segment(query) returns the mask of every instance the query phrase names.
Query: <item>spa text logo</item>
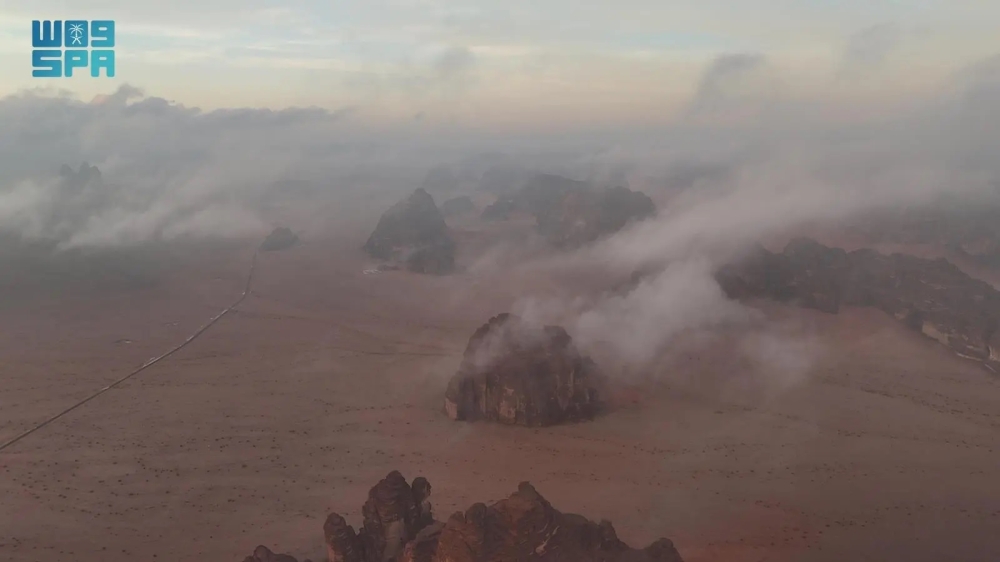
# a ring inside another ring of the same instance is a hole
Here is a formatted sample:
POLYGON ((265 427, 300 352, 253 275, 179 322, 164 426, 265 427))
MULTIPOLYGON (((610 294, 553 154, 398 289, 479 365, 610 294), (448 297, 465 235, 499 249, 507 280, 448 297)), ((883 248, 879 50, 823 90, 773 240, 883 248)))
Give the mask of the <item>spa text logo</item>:
POLYGON ((37 77, 72 77, 74 69, 90 69, 90 77, 100 77, 102 68, 106 77, 115 77, 115 22, 111 20, 54 20, 32 20, 32 76, 37 77))

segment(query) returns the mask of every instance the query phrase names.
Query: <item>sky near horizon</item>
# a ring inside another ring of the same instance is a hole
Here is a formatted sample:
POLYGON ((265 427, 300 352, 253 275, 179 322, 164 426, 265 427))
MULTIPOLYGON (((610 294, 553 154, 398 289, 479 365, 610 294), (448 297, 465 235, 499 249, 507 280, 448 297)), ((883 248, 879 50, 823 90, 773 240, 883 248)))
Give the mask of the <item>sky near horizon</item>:
POLYGON ((161 1, 89 0, 71 3, 54 0, 7 0, 0 11, 0 97, 37 87, 65 89, 86 100, 128 84, 156 96, 201 108, 317 106, 329 109, 352 107, 372 122, 430 118, 472 124, 548 123, 631 124, 666 120, 707 89, 713 72, 766 68, 770 77, 766 84, 740 82, 740 88, 779 90, 785 98, 833 98, 892 106, 904 99, 929 95, 964 69, 999 53, 1000 2, 985 0, 761 0, 756 2, 641 0, 594 1, 538 0, 529 3, 494 0, 376 0, 354 1, 183 0, 161 1), (34 19, 114 19, 117 23, 117 75, 114 79, 88 77, 44 79, 30 77, 30 22, 34 19))

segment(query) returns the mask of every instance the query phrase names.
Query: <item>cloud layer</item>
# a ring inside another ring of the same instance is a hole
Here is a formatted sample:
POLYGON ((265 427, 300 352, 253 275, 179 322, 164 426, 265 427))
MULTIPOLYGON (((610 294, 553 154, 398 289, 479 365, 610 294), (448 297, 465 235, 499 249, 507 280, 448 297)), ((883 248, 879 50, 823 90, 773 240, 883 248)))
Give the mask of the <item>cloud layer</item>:
MULTIPOLYGON (((675 118, 659 126, 516 132, 491 132, 413 118, 402 124, 379 126, 357 118, 364 108, 223 109, 208 112, 147 95, 130 85, 86 103, 65 92, 27 91, 0 100, 0 226, 28 236, 55 238, 65 246, 112 245, 191 235, 240 235, 262 228, 256 207, 274 182, 290 180, 326 184, 333 192, 358 186, 358 178, 368 178, 368 184, 417 185, 429 169, 445 161, 465 168, 464 177, 474 177, 495 162, 607 181, 626 182, 640 189, 699 186, 679 202, 673 218, 644 226, 632 240, 626 237, 608 242, 614 259, 640 263, 715 242, 754 238, 765 230, 933 197, 944 192, 987 193, 1000 177, 995 149, 1000 139, 1000 64, 995 56, 970 65, 939 86, 935 95, 884 112, 868 105, 821 98, 803 99, 786 86, 793 80, 758 53, 729 53, 706 65, 694 94, 675 118), (68 188, 56 172, 63 163, 76 166, 85 161, 101 168, 103 188, 68 188)), ((412 87, 422 89, 433 83, 462 87, 477 80, 477 56, 463 47, 448 47, 435 54, 428 83, 415 78, 412 87)), ((845 60, 881 60, 888 46, 872 38, 888 32, 874 27, 854 40, 845 60)))

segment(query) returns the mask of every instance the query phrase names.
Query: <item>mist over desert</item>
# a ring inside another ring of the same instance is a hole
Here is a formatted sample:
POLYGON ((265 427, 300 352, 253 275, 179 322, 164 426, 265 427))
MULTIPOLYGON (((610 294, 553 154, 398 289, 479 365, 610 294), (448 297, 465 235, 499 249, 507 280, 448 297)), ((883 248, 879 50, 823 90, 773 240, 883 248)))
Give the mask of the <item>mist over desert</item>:
MULTIPOLYGON (((681 101, 647 115, 604 121, 583 115, 615 87, 644 89, 644 83, 552 79, 547 88, 590 84, 581 99, 524 95, 531 112, 482 94, 505 47, 447 47, 399 76, 412 107, 383 92, 394 83, 386 70, 355 103, 269 108, 234 102, 206 110, 122 82, 94 97, 55 88, 22 89, 0 100, 0 558, 14 562, 77 561, 436 562, 519 560, 797 561, 1000 560, 1000 188, 1000 49, 984 48, 914 80, 897 99, 881 99, 879 69, 920 30, 875 26, 849 36, 833 65, 805 69, 778 55, 731 49, 702 60, 681 101)), ((541 57, 523 62, 529 75, 568 61, 541 57)), ((620 68, 652 63, 636 54, 620 68)))

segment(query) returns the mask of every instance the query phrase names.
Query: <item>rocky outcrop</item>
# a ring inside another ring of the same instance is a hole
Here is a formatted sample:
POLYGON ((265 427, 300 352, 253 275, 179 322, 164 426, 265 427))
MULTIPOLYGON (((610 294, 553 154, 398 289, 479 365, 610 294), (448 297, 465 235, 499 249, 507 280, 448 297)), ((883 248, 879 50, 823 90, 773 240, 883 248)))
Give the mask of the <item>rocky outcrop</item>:
POLYGON ((514 198, 510 197, 502 197, 484 208, 481 217, 483 220, 494 221, 500 221, 507 220, 513 214, 518 212, 519 208, 514 198))
POLYGON ((440 559, 435 558, 441 534, 445 526, 444 522, 437 522, 435 521, 420 531, 414 539, 407 544, 398 562, 433 562, 440 559))
POLYGON ((976 198, 957 196, 920 207, 902 208, 861 218, 853 226, 853 231, 873 243, 915 244, 926 245, 949 251, 983 265, 1000 267, 1000 223, 997 219, 1000 214, 1000 191, 987 196, 976 198))
POLYGON ((260 251, 277 251, 286 249, 291 247, 298 243, 299 239, 291 230, 285 227, 277 227, 265 238, 260 247, 260 251))
POLYGON ((364 250, 373 257, 401 264, 411 271, 421 273, 444 274, 454 270, 455 245, 444 219, 431 196, 423 189, 417 189, 406 199, 393 206, 382 215, 374 231, 364 246, 364 250))
POLYGON ((359 536, 364 547, 364 552, 367 560, 378 561, 386 561, 393 560, 400 555, 408 542, 414 539, 422 527, 423 520, 420 510, 421 498, 416 497, 412 488, 398 471, 393 471, 370 490, 368 499, 363 508, 364 525, 359 536))
POLYGON ((537 216, 546 214, 562 203, 568 195, 588 192, 591 188, 589 183, 551 174, 538 174, 528 181, 514 196, 519 207, 537 216))
POLYGON ((653 216, 656 211, 653 201, 643 193, 630 190, 624 187, 615 187, 594 191, 577 191, 568 193, 556 204, 548 207, 536 215, 539 232, 552 244, 561 248, 573 248, 592 242, 604 236, 617 232, 633 221, 639 221, 653 216))
POLYGON ((902 254, 884 255, 869 249, 847 252, 841 249, 826 247, 811 239, 800 238, 791 241, 781 253, 772 253, 759 246, 743 259, 720 269, 716 277, 724 291, 732 298, 763 297, 795 302, 803 306, 836 314, 842 306, 868 306, 880 309, 946 346, 961 356, 981 361, 993 369, 1000 369, 1000 293, 987 283, 971 277, 945 259, 930 260, 902 254))
POLYGON ((90 166, 87 162, 83 162, 77 170, 73 170, 73 168, 66 164, 61 165, 59 173, 61 177, 73 183, 78 185, 101 179, 101 171, 95 166, 90 166))
MULTIPOLYGON (((559 512, 528 482, 521 483, 514 494, 489 506, 479 502, 463 512, 456 512, 445 522, 434 521, 428 511, 426 524, 416 523, 423 515, 408 519, 412 507, 421 505, 426 498, 418 499, 431 486, 419 477, 409 487, 400 472, 394 471, 373 488, 364 509, 365 525, 358 535, 339 514, 330 514, 324 526, 329 562, 509 562, 527 560, 543 562, 684 562, 672 542, 664 537, 643 549, 633 549, 620 540, 610 522, 595 523, 582 516, 559 512), (373 510, 378 514, 378 521, 369 525, 373 510)), ((262 546, 243 562, 296 562, 291 557, 281 558, 262 546)))
MULTIPOLYGON (((264 546, 257 546, 252 555, 245 558, 243 562, 298 562, 296 558, 285 554, 278 554, 274 553, 264 546)), ((312 562, 309 560, 305 560, 302 562, 312 562)))
POLYGON ((582 355, 573 344, 570 335, 561 327, 533 325, 507 313, 492 318, 475 332, 470 339, 458 371, 450 381, 445 393, 445 411, 454 420, 487 420, 507 424, 543 426, 592 418, 602 409, 607 383, 591 359, 582 355))
POLYGON ((553 175, 542 174, 536 176, 515 193, 501 197, 483 211, 482 218, 490 220, 504 220, 516 213, 532 214, 535 218, 538 232, 554 245, 561 248, 570 248, 582 245, 619 231, 632 221, 642 220, 655 214, 655 205, 647 195, 622 187, 594 189, 590 184, 553 175))
POLYGON ((519 189, 511 193, 498 197, 497 201, 483 209, 483 218, 494 220, 504 220, 514 213, 524 213, 536 216, 547 214, 551 209, 559 204, 566 195, 570 193, 587 191, 591 188, 588 183, 550 174, 537 174, 519 189))
POLYGON ((498 165, 488 168, 482 175, 479 182, 479 189, 500 196, 506 195, 516 190, 522 183, 528 179, 529 173, 525 170, 519 167, 511 165, 498 165))
POLYGON ((434 167, 429 170, 422 183, 421 188, 426 190, 440 192, 447 192, 455 189, 459 186, 460 180, 454 169, 450 166, 442 164, 434 167))
POLYGON ((423 536, 420 532, 434 524, 429 498, 431 488, 426 479, 419 477, 410 486, 399 471, 393 471, 372 488, 362 509, 363 526, 358 533, 338 514, 330 514, 323 527, 329 562, 385 562, 399 560, 409 544, 423 536))
POLYGON ((452 216, 470 213, 476 210, 476 206, 469 196, 459 196, 447 200, 442 203, 440 209, 441 213, 445 216, 452 216))
POLYGON ((323 526, 324 540, 327 550, 327 562, 365 562, 364 546, 361 539, 355 531, 353 527, 349 525, 343 517, 335 513, 331 513, 327 518, 323 526))
POLYGON ((519 485, 517 492, 493 505, 475 504, 463 513, 459 512, 451 516, 440 532, 435 554, 431 560, 435 562, 492 562, 523 560, 558 562, 683 562, 671 541, 662 538, 643 550, 631 548, 619 539, 611 523, 606 521, 595 523, 577 514, 564 514, 555 509, 531 484, 524 482, 519 485))

